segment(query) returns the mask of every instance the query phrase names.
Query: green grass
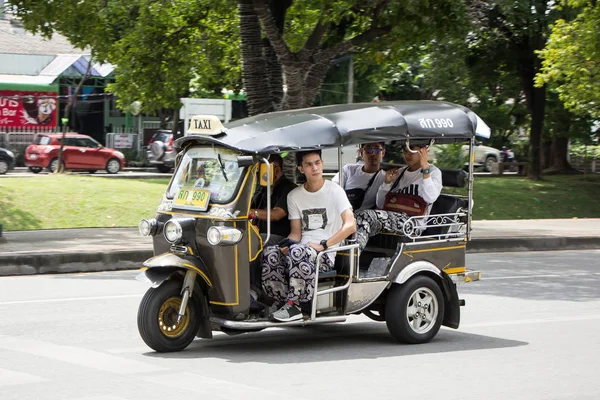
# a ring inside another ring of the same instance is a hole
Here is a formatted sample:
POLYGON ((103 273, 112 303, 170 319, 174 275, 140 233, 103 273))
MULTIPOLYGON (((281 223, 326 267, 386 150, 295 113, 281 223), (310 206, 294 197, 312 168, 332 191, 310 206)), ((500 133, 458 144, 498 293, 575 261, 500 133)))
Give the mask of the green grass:
POLYGON ((21 230, 92 227, 117 227, 136 226, 141 218, 153 217, 168 183, 167 179, 144 180, 89 177, 74 175, 45 176, 22 178, 7 178, 0 180, 0 222, 6 231, 21 230))
POLYGON ((474 187, 474 211, 473 218, 477 220, 520 219, 575 218, 600 218, 600 175, 557 175, 553 176, 545 176, 543 181, 532 181, 528 179, 514 176, 498 177, 476 176, 474 187))
MULTIPOLYGON (((74 175, 25 177, 0 179, 0 222, 6 231, 40 229, 92 227, 136 227, 141 218, 153 217, 168 183, 167 179, 146 180, 126 179, 115 179, 74 175)), ((506 219, 583 218, 600 218, 600 175, 571 175, 567 176, 547 176, 543 181, 537 182, 515 176, 497 177, 476 176, 474 194, 475 203, 474 218, 479 220, 506 219)))

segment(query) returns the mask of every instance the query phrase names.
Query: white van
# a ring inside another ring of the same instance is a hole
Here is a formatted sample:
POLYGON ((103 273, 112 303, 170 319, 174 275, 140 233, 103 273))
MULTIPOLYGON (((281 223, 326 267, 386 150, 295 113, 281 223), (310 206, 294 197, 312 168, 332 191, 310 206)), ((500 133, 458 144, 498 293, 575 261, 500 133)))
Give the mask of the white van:
MULTIPOLYGON (((338 160, 338 149, 334 148, 326 149, 322 150, 323 170, 325 172, 337 172, 339 167, 338 160)), ((352 145, 343 148, 342 159, 342 165, 351 164, 356 163, 359 159, 359 145, 352 145)))

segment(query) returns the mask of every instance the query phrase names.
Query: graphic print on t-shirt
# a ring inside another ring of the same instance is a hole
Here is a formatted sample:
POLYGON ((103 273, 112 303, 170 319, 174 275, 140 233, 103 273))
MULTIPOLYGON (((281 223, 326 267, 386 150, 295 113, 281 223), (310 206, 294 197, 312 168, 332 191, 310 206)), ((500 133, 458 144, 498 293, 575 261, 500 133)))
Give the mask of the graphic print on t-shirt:
POLYGON ((419 196, 419 185, 416 185, 412 184, 406 187, 405 187, 396 193, 404 194, 408 194, 412 195, 419 196))
POLYGON ((327 224, 328 220, 327 215, 326 208, 316 208, 310 209, 302 210, 302 221, 303 225, 302 230, 304 231, 308 231, 320 229, 324 229, 327 224))

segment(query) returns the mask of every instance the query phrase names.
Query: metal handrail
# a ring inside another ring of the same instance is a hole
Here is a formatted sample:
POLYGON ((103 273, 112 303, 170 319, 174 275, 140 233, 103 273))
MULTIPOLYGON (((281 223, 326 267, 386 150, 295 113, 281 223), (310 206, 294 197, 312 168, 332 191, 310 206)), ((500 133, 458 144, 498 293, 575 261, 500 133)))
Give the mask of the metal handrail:
POLYGON ((350 285, 354 274, 355 262, 354 256, 355 250, 359 248, 359 244, 351 244, 327 249, 322 251, 317 254, 316 270, 315 277, 315 292, 311 301, 311 313, 310 320, 316 320, 316 311, 317 299, 319 295, 335 292, 347 289, 350 285), (317 291, 318 287, 318 282, 319 270, 321 262, 321 256, 326 254, 345 250, 350 250, 350 266, 349 277, 347 281, 344 285, 327 289, 321 291, 317 291))

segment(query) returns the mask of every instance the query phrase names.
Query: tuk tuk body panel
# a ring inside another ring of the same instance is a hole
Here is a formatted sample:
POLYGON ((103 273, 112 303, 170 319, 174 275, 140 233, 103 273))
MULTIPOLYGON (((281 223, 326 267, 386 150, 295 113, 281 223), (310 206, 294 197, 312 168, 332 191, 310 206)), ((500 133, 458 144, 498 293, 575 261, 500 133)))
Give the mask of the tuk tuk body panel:
MULTIPOLYGON (((403 270, 412 264, 417 261, 425 261, 436 267, 441 272, 452 273, 456 271, 464 272, 466 256, 466 242, 462 240, 458 241, 446 241, 440 242, 438 241, 426 243, 406 243, 390 271, 389 276, 394 280, 401 274, 403 270)), ((404 281, 410 277, 409 275, 404 281)))
POLYGON ((345 312, 347 314, 355 313, 367 308, 380 297, 381 294, 390 286, 390 282, 386 280, 381 281, 354 283, 348 288, 347 298, 345 312))

